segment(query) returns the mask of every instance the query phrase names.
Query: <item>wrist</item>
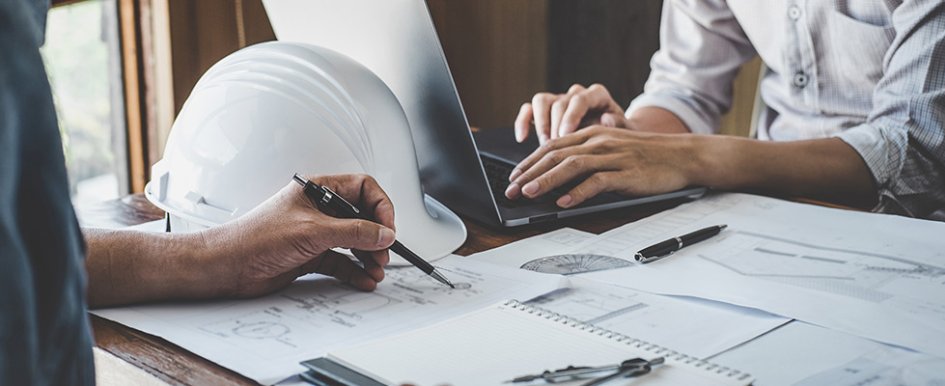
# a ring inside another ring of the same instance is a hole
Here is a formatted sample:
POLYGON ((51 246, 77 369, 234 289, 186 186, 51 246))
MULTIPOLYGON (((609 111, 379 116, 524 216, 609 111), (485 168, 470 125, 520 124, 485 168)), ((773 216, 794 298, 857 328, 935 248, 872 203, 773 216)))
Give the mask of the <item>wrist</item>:
POLYGON ((738 160, 747 152, 745 148, 751 140, 730 136, 708 135, 690 135, 685 151, 691 155, 689 164, 685 171, 688 179, 692 185, 701 186, 716 189, 733 189, 740 185, 738 179, 742 177, 738 166, 745 164, 738 160))
POLYGON ((223 298, 235 296, 236 291, 236 283, 235 278, 238 273, 239 265, 233 263, 233 258, 238 252, 229 247, 239 244, 227 239, 233 235, 226 231, 228 225, 221 225, 191 234, 190 244, 194 247, 192 253, 184 259, 192 268, 193 272, 184 274, 194 288, 193 294, 195 298, 223 298))
POLYGON ((165 244, 172 250, 166 269, 170 271, 167 275, 169 292, 167 298, 188 299, 201 299, 225 297, 229 295, 229 282, 226 278, 225 269, 233 269, 222 259, 228 252, 215 242, 218 233, 214 227, 203 231, 191 233, 171 234, 165 244))

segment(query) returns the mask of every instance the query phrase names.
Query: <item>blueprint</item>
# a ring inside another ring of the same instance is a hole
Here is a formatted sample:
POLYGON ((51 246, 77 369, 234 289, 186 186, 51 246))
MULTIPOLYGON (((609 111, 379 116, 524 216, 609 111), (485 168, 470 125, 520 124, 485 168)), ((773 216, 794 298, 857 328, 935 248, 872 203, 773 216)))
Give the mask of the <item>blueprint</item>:
POLYGON ((945 385, 945 359, 935 357, 891 346, 800 322, 792 322, 738 348, 712 358, 715 363, 738 368, 755 375, 755 386, 785 386, 789 385, 810 386, 823 385, 842 386, 945 385))
POLYGON ((357 291, 330 278, 314 275, 299 280, 281 292, 263 298, 235 301, 149 305, 93 311, 97 315, 164 338, 201 356, 265 384, 275 383, 300 371, 299 362, 321 356, 331 349, 414 328, 468 312, 507 299, 525 300, 554 290, 564 283, 560 277, 513 269, 451 256, 435 264, 442 273, 458 284, 458 290, 444 286, 413 267, 387 269, 385 278, 374 292, 357 291))
POLYGON ((704 359, 729 349, 765 333, 787 322, 787 319, 756 310, 694 299, 682 299, 645 293, 625 287, 595 282, 578 277, 571 277, 569 286, 531 300, 526 303, 619 333, 704 359))
POLYGON ((906 254, 887 254, 849 248, 827 246, 796 241, 789 238, 742 230, 736 230, 716 240, 714 247, 705 249, 696 256, 701 259, 729 270, 738 275, 773 281, 902 310, 945 325, 945 298, 929 298, 927 294, 945 295, 945 256, 935 264, 924 262, 932 260, 916 258, 906 254))
POLYGON ((903 346, 940 356, 945 355, 945 224, 936 222, 826 208, 743 194, 720 194, 700 200, 608 232, 575 248, 574 252, 603 254, 628 259, 638 250, 650 244, 711 225, 724 224, 730 226, 718 236, 687 248, 654 263, 616 270, 590 273, 586 277, 614 283, 625 283, 638 289, 659 293, 699 297, 757 308, 868 338, 903 346))

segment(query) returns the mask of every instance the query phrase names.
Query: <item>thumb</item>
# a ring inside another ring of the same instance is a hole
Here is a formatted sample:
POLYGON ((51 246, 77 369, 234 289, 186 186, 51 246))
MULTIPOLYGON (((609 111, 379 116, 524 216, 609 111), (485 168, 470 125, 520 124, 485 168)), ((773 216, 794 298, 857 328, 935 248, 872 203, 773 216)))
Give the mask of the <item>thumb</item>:
POLYGON ((327 243, 338 247, 368 251, 375 251, 387 248, 395 241, 395 234, 393 230, 377 223, 370 221, 358 219, 336 219, 328 224, 331 229, 328 233, 332 238, 326 241, 327 243))

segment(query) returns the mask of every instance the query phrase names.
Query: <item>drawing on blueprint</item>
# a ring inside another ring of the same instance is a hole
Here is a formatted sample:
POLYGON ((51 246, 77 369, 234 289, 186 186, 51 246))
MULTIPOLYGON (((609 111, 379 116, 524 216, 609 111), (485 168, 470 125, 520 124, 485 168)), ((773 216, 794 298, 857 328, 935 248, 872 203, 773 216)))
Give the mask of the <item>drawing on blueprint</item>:
POLYGON ((232 331, 235 335, 246 338, 255 339, 261 339, 278 338, 288 333, 290 330, 286 325, 276 322, 262 321, 255 322, 240 324, 233 328, 232 331))
POLYGON ((933 311, 945 322, 945 303, 935 303, 915 298, 911 295, 945 290, 945 268, 900 256, 811 244, 780 237, 741 230, 733 232, 718 240, 717 248, 698 254, 700 258, 725 268, 740 275, 754 277, 876 303, 891 302, 907 309, 921 309, 925 312, 933 311))
POLYGON ((628 291, 624 293, 605 291, 579 290, 565 288, 534 298, 526 303, 568 315, 572 318, 591 324, 598 324, 618 317, 627 316, 632 313, 646 308, 650 305, 638 300, 635 292, 628 291))
POLYGON ((253 312, 234 318, 230 318, 201 326, 198 329, 218 337, 239 340, 243 339, 255 341, 275 353, 282 353, 289 352, 299 347, 302 343, 293 340, 292 334, 294 322, 288 318, 283 308, 275 306, 253 312))

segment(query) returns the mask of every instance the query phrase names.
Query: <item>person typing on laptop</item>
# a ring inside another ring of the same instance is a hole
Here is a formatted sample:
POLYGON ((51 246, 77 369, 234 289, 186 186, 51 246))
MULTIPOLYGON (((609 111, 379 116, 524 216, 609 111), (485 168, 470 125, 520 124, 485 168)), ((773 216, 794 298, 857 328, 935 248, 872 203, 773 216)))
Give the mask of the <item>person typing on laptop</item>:
POLYGON ((539 197, 571 180, 587 179, 554 199, 559 207, 571 207, 608 190, 633 195, 660 193, 694 185, 726 190, 746 190, 812 197, 893 213, 945 221, 945 2, 899 0, 880 4, 846 1, 821 3, 798 1, 757 2, 712 0, 667 2, 663 8, 660 49, 651 60, 652 71, 644 91, 626 110, 600 85, 574 85, 564 94, 540 93, 522 106, 514 127, 517 141, 525 140, 533 123, 542 146, 520 163, 511 174, 506 196, 511 199, 539 197), (757 140, 717 135, 720 116, 732 106, 732 82, 740 66, 758 54, 767 66, 759 90, 765 106, 758 121, 757 140))

